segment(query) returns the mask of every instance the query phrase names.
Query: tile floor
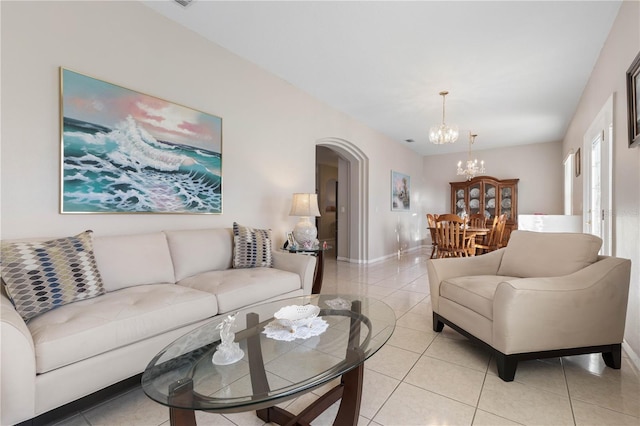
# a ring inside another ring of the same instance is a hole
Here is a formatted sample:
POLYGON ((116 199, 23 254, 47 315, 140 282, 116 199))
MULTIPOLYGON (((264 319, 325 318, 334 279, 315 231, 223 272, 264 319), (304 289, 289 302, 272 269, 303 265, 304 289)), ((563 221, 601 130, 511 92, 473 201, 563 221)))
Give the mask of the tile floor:
MULTIPOLYGON (((514 382, 506 383, 498 378, 495 364, 490 356, 447 327, 439 334, 431 330, 431 312, 426 267, 429 250, 423 249, 392 259, 366 266, 326 260, 323 293, 362 293, 382 299, 396 311, 397 327, 388 344, 366 362, 363 397, 359 425, 379 426, 436 425, 640 425, 640 374, 624 352, 621 371, 607 368, 599 355, 585 355, 520 363, 514 382)), ((168 426, 168 409, 152 401, 138 388, 66 419, 57 424, 66 426, 129 425, 168 426)), ((253 413, 225 415, 197 413, 198 425, 263 425, 253 413)), ((289 411, 298 412, 318 396, 312 393, 284 405, 289 411)), ((335 405, 314 421, 314 425, 330 425, 337 411, 335 405)))

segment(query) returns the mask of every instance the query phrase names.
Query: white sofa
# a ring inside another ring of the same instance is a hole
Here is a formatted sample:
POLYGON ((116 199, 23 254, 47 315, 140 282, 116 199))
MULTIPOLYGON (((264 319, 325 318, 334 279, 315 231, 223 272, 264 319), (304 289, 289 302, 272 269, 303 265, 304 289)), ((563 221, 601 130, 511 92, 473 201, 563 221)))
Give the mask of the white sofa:
POLYGON ((601 352, 608 367, 620 368, 622 342, 624 334, 631 265, 631 260, 597 255, 602 243, 600 238, 587 234, 513 231, 507 247, 482 256, 429 260, 427 266, 433 312, 433 330, 439 333, 446 324, 491 351, 496 359, 498 374, 505 381, 513 381, 518 361, 532 359, 601 352))
POLYGON ((245 306, 269 300, 310 294, 316 258, 273 251, 273 267, 232 269, 233 235, 231 228, 158 232, 149 234, 93 237, 93 251, 106 293, 96 297, 67 304, 36 316, 25 322, 4 293, 1 302, 1 390, 0 425, 9 425, 28 420, 141 373, 155 354, 178 337, 219 315, 234 311, 245 306))

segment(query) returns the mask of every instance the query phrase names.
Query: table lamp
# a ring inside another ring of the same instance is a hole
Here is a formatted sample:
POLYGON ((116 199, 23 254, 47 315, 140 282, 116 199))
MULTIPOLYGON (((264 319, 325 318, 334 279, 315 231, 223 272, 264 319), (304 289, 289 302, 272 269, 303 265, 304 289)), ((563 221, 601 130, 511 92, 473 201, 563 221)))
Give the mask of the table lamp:
POLYGON ((294 193, 293 197, 291 210, 289 216, 299 216, 300 218, 293 231, 294 238, 301 247, 307 249, 313 248, 317 235, 317 229, 314 223, 311 222, 310 217, 320 217, 318 205, 317 194, 313 193, 294 193))

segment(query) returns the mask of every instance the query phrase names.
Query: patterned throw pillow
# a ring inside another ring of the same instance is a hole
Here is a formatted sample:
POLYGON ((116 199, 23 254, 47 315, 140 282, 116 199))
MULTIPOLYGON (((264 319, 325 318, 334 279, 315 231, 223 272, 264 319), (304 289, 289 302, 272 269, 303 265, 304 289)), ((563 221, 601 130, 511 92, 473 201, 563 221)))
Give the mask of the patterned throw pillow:
POLYGON ((106 293, 94 257, 92 246, 92 231, 86 231, 76 236, 43 242, 19 242, 2 244, 2 276, 7 292, 20 315, 27 320, 39 314, 72 302, 90 298, 106 293))
POLYGON ((253 228, 241 226, 234 222, 233 226, 234 240, 233 263, 233 268, 272 267, 271 238, 271 230, 253 229, 253 228))

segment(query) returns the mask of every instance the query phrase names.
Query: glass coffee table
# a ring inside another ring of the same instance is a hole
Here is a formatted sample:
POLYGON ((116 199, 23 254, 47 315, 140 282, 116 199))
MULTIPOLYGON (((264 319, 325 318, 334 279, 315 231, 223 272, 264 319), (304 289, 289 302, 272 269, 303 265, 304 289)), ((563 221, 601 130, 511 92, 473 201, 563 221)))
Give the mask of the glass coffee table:
POLYGON ((161 351, 148 365, 142 377, 142 387, 148 397, 170 408, 171 425, 195 425, 195 410, 223 413, 254 411, 262 421, 280 424, 308 424, 336 401, 342 399, 334 425, 356 425, 359 415, 365 360, 378 351, 392 335, 396 321, 394 311, 381 301, 369 297, 349 295, 312 295, 270 302, 246 308, 236 313, 232 339, 244 353, 240 360, 223 366, 213 360, 221 340, 221 326, 229 317, 217 318, 180 338, 161 351), (339 377, 339 383, 299 414, 294 415, 276 405, 315 389, 339 377), (283 308, 293 306, 300 309, 320 309, 315 320, 303 324, 274 318, 274 314, 288 311, 283 308))

